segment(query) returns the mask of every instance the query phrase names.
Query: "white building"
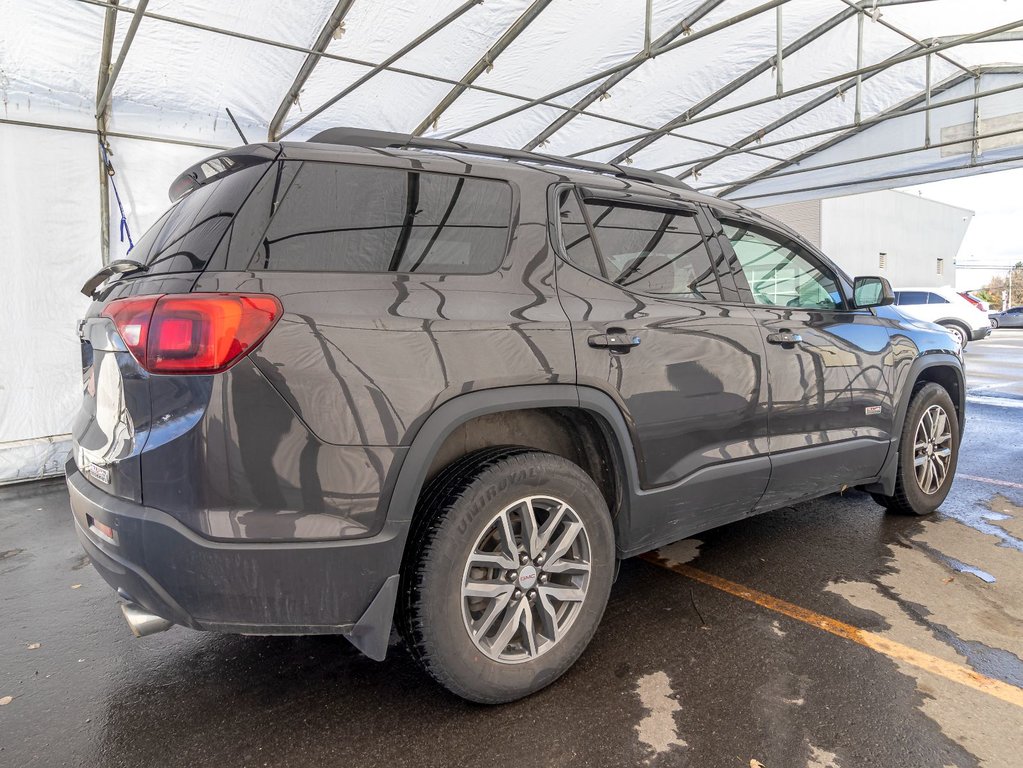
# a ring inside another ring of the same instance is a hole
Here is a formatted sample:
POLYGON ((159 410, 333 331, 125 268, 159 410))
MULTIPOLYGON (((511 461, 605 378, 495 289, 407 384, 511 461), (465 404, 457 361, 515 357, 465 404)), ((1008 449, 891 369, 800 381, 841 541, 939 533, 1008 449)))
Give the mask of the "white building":
POLYGON ((848 196, 768 206, 760 210, 786 223, 813 243, 851 275, 880 275, 888 278, 894 287, 955 285, 955 259, 975 212, 904 192, 885 190, 848 196))

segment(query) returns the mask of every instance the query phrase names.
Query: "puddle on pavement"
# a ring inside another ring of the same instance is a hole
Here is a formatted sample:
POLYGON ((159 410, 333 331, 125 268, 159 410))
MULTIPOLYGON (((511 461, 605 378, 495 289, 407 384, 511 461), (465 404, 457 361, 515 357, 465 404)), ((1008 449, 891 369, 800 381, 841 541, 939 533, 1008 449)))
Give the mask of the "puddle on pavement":
MULTIPOLYGON (((996 494, 985 500, 961 492, 950 497, 939 514, 922 520, 902 541, 892 541, 884 570, 868 582, 835 582, 827 588, 859 608, 882 616, 888 628, 876 630, 882 635, 939 658, 967 666, 984 675, 1023 688, 1023 541, 1017 536, 1023 509, 1005 496, 996 494)), ((1023 709, 963 686, 904 662, 897 662, 902 672, 914 678, 922 695, 919 707, 949 737, 974 754, 986 766, 1014 765, 1023 747, 1023 709)))
POLYGON ((687 743, 679 737, 675 720, 676 713, 681 711, 681 707, 673 690, 668 675, 662 671, 645 675, 637 681, 636 692, 646 713, 635 727, 638 739, 654 757, 669 751, 674 747, 686 747, 687 743))

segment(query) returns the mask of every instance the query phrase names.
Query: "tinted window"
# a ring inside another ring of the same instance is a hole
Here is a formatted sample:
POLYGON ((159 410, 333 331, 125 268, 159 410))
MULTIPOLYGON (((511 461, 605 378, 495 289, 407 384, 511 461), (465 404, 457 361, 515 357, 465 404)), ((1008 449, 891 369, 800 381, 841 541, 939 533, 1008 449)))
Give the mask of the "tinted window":
POLYGON ((570 190, 562 193, 560 209, 560 221, 562 240, 566 254, 572 262, 589 272, 607 277, 603 271, 594 249, 589 229, 575 192, 570 190))
POLYGON ((270 166, 269 162, 243 168, 197 188, 175 203, 144 235, 130 252, 130 257, 147 265, 147 274, 198 271, 204 268, 233 220, 257 182, 270 166))
POLYGON ((927 293, 927 304, 946 304, 950 303, 949 300, 936 293, 927 293))
POLYGON ((723 229, 731 242, 757 304, 817 309, 835 309, 844 305, 841 292, 836 281, 813 256, 802 251, 794 241, 742 223, 722 221, 723 229))
POLYGON ((581 267, 625 288, 645 293, 686 298, 720 298, 720 291, 704 239, 693 214, 686 211, 629 206, 605 201, 587 200, 584 209, 597 243, 594 249, 577 203, 569 202, 562 209, 562 235, 568 256, 581 267))
POLYGON ((256 269, 371 272, 486 273, 498 268, 505 255, 511 211, 511 189, 505 182, 368 166, 305 162, 292 180, 251 263, 256 269))
POLYGON ((927 304, 927 295, 925 292, 913 291, 902 291, 897 293, 896 303, 902 305, 910 305, 927 304))

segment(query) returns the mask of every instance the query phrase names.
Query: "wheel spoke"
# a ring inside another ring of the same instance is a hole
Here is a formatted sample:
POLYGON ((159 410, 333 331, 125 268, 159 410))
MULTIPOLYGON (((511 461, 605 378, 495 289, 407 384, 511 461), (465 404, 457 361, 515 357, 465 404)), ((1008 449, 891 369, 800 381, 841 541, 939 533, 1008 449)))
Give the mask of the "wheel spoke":
POLYGON ((924 454, 915 457, 914 461, 914 465, 918 468, 922 466, 927 460, 928 456, 924 454))
POLYGON ((497 530, 501 547, 505 554, 517 563, 518 559, 518 548, 515 535, 514 534, 508 510, 504 510, 498 517, 497 524, 497 530))
POLYGON ((529 558, 535 558, 540 552, 538 524, 536 518, 535 511, 532 503, 532 499, 526 499, 520 508, 520 514, 522 522, 522 538, 524 547, 529 558))
POLYGON ((498 598, 506 594, 510 594, 514 589, 514 585, 507 582, 495 580, 480 581, 474 580, 469 580, 463 587, 463 596, 490 599, 498 598))
POLYGON ((585 596, 584 590, 576 587, 552 584, 548 584, 537 588, 540 594, 557 600, 561 602, 567 602, 582 601, 585 596))
POLYGON ((935 414, 934 429, 932 436, 932 440, 935 440, 945 433, 947 424, 947 418, 943 409, 939 408, 938 409, 935 414))
POLYGON ((536 603, 542 628, 545 635, 550 640, 555 642, 559 640, 561 634, 557 618, 557 612, 548 595, 539 590, 536 603))
POLYGON ((539 534, 539 549, 542 551, 548 547, 552 537, 564 517, 565 513, 568 508, 567 504, 561 503, 556 511, 550 514, 539 534))
POLYGON ((489 630, 496 619, 505 613, 511 598, 511 589, 491 602, 480 619, 472 625, 471 630, 474 637, 479 638, 485 635, 489 630))
POLYGON ((931 483, 931 476, 933 468, 932 464, 929 458, 928 458, 924 466, 924 475, 921 487, 925 493, 930 493, 931 483))
POLYGON ((523 607, 526 600, 522 599, 518 603, 506 610, 501 623, 491 643, 491 648, 492 652, 499 655, 504 652, 510 642, 518 630, 521 624, 523 607))
POLYGON ((579 534, 582 529, 581 523, 573 522, 566 525, 560 536, 556 539, 549 552, 544 566, 545 570, 551 571, 554 564, 570 550, 579 534))
POLYGON ((518 567, 518 563, 516 559, 507 555, 502 552, 474 552, 470 557, 468 562, 470 567, 474 567, 497 568, 507 570, 514 570, 518 567))
POLYGON ((544 565, 544 572, 560 574, 569 573, 573 574, 580 573, 590 573, 590 563, 563 558, 559 558, 552 563, 550 562, 544 565))
POLYGON ((523 598, 522 623, 530 658, 537 656, 537 640, 532 611, 527 599, 523 598))

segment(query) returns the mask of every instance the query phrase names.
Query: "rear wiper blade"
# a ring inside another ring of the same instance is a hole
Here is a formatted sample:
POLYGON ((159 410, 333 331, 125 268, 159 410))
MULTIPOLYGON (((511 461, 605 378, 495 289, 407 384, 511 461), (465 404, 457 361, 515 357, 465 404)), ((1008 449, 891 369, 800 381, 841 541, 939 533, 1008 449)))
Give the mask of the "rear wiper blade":
POLYGON ((111 262, 98 271, 86 281, 80 290, 84 295, 91 298, 95 298, 97 290, 108 278, 114 275, 120 275, 148 271, 148 266, 131 259, 120 259, 111 262))

